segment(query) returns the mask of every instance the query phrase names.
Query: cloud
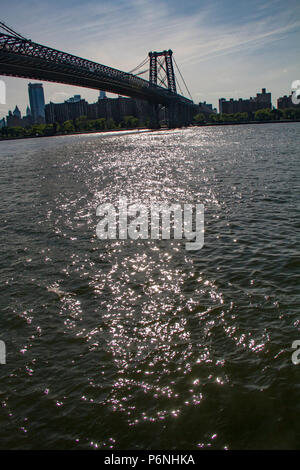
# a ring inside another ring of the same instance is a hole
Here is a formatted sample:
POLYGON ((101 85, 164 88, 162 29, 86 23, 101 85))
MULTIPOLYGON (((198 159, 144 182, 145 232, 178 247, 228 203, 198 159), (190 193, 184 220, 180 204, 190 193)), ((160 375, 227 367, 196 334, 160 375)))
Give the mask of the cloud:
MULTIPOLYGON (((288 0, 283 4, 277 0, 262 3, 256 0, 250 3, 232 0, 216 0, 208 2, 185 0, 184 5, 177 0, 168 1, 156 0, 113 0, 100 2, 92 0, 81 2, 75 0, 62 2, 55 0, 50 5, 46 1, 26 0, 26 9, 12 7, 8 4, 2 6, 7 22, 32 40, 127 71, 139 64, 150 50, 173 49, 175 57, 194 96, 216 100, 216 89, 232 92, 243 83, 245 97, 250 92, 252 96, 258 90, 250 88, 260 86, 270 69, 275 75, 279 69, 289 69, 289 63, 299 48, 300 10, 300 2, 288 0), (256 79, 252 76, 255 69, 256 79)), ((276 93, 287 92, 284 80, 290 80, 282 72, 280 78, 277 73, 276 93)), ((74 88, 51 84, 51 93, 71 94, 74 88)), ((81 89, 81 94, 87 98, 95 96, 94 92, 81 89)))

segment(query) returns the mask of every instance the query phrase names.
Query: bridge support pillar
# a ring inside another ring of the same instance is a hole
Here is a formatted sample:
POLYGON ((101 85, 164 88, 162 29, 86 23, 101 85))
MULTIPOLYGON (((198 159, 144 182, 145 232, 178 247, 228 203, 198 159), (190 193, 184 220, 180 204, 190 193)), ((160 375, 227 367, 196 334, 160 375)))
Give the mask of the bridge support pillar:
POLYGON ((197 111, 192 106, 188 105, 188 106, 183 103, 171 103, 167 108, 167 119, 168 127, 171 128, 181 127, 190 125, 193 121, 193 118, 197 111))
POLYGON ((178 103, 172 103, 168 106, 167 111, 167 120, 168 126, 169 128, 173 128, 182 127, 184 124, 182 109, 181 110, 182 106, 178 103))
POLYGON ((157 129, 160 127, 159 122, 159 107, 157 104, 154 104, 150 105, 150 117, 149 115, 150 120, 149 127, 151 129, 157 129))

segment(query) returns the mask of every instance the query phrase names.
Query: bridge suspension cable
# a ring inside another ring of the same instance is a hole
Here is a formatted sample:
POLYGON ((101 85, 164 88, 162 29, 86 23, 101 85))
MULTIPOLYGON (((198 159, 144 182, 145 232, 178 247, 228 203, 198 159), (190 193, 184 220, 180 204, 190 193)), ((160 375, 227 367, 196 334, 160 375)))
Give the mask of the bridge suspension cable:
POLYGON ((148 72, 149 70, 150 69, 145 69, 147 70, 144 70, 140 72, 135 74, 135 76, 139 76, 144 74, 148 72))
POLYGON ((163 59, 161 57, 157 57, 157 62, 159 66, 157 70, 157 76, 161 84, 162 85, 167 88, 168 86, 166 82, 167 82, 167 73, 165 68, 164 65, 163 59), (162 75, 162 70, 164 73, 164 75, 162 75))
POLYGON ((183 95, 183 93, 182 89, 180 85, 180 83, 177 79, 175 74, 175 78, 176 84, 180 91, 181 95, 183 95))
POLYGON ((133 74, 145 65, 146 65, 146 64, 148 61, 148 57, 146 57, 141 63, 130 71, 127 73, 133 74))
POLYGON ((0 28, 4 30, 6 32, 15 37, 20 39, 27 40, 25 37, 18 33, 8 26, 3 22, 0 21, 0 28))
POLYGON ((180 70, 174 57, 173 55, 173 59, 176 67, 179 73, 185 87, 188 93, 188 94, 192 101, 193 101, 193 99, 189 90, 186 83, 180 70))

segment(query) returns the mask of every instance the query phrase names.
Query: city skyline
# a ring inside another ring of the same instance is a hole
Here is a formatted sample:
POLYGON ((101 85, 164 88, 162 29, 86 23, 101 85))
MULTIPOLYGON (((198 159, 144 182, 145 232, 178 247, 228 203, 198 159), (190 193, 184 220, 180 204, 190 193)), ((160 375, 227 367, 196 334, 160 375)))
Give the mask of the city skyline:
MULTIPOLYGON (((105 98, 120 98, 120 95, 109 93, 99 90, 99 92, 96 91, 97 95, 93 100, 87 100, 80 94, 69 95, 68 93, 57 93, 56 98, 61 98, 61 100, 44 101, 44 106, 51 104, 49 103, 58 104, 68 103, 82 100, 86 100, 88 104, 94 103, 105 98)), ((206 101, 195 103, 200 106, 203 105, 211 107, 212 111, 221 113, 223 112, 220 105, 221 102, 240 102, 244 103, 252 100, 255 101, 260 92, 256 92, 256 98, 254 92, 254 97, 241 97, 237 99, 232 97, 228 98, 220 97, 215 108, 212 104, 208 104, 206 101)), ((292 96, 288 93, 275 99, 272 98, 272 94, 269 90, 267 95, 270 95, 270 101, 271 105, 267 103, 266 108, 278 108, 278 102, 284 103, 290 101, 292 96)), ((44 91, 43 86, 48 82, 34 82, 31 80, 28 84, 28 91, 32 85, 42 86, 42 91, 44 96, 44 91)), ((31 111, 30 103, 26 106, 25 112, 19 111, 22 116, 28 115, 28 111, 31 111)), ((13 109, 9 109, 6 115, 0 116, 0 120, 5 119, 9 113, 13 113, 13 109)), ((14 103, 11 108, 20 108, 19 103, 14 103)), ((286 104, 282 107, 291 107, 295 106, 291 102, 289 105, 286 104)), ((67 87, 69 88, 80 89, 80 87, 67 87)), ((264 94, 265 87, 261 90, 264 94)), ((31 98, 28 98, 29 103, 31 98)))
MULTIPOLYGON (((100 5, 92 0, 83 5, 77 1, 67 1, 56 9, 58 2, 54 1, 50 8, 46 2, 29 0, 26 4, 27 9, 15 9, 15 2, 2 7, 2 19, 26 37, 40 43, 127 71, 139 63, 149 51, 172 47, 195 102, 204 101, 211 102, 215 108, 220 97, 239 99, 251 96, 256 90, 266 87, 271 91, 274 107, 278 97, 289 94, 292 81, 298 78, 298 62, 295 58, 299 55, 300 5, 294 0, 287 1, 284 6, 277 0, 263 3, 255 1, 250 5, 242 1, 213 1, 208 6, 201 2, 187 0, 184 10, 180 3, 167 1, 157 3, 140 0, 105 2, 100 5)), ((26 90, 28 80, 0 76, 7 84, 7 105, 0 105, 0 115, 4 116, 16 103, 24 115, 28 102, 26 90)), ((61 102, 78 93, 89 102, 97 101, 98 91, 52 83, 44 82, 45 101, 61 102)))

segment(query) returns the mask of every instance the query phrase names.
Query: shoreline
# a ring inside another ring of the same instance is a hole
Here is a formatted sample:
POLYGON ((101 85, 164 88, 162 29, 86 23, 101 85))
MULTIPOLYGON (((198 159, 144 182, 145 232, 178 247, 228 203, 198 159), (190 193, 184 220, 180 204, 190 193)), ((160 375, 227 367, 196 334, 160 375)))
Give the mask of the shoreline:
MULTIPOLYGON (((150 132, 171 130, 174 128, 162 127, 153 129, 145 127, 139 127, 137 128, 130 128, 98 130, 92 130, 83 132, 79 131, 67 133, 59 133, 51 135, 24 136, 14 137, 1 138, 0 142, 14 140, 33 139, 51 137, 60 137, 76 135, 99 134, 114 133, 127 133, 150 132)), ((186 126, 180 128, 207 127, 217 127, 222 126, 241 125, 276 124, 280 124, 300 122, 300 118, 299 120, 291 120, 257 121, 235 122, 209 122, 205 123, 193 124, 186 126)), ((180 129, 179 127, 174 129, 180 129)))
POLYGON ((137 128, 132 128, 112 129, 100 130, 82 131, 78 131, 67 133, 58 133, 50 135, 23 136, 13 137, 0 138, 0 142, 5 141, 15 140, 32 139, 44 138, 61 137, 76 135, 98 134, 115 133, 136 133, 151 132, 157 130, 163 129, 164 128, 156 129, 152 129, 145 127, 139 127, 137 128))
POLYGON ((255 121, 235 122, 229 122, 231 121, 225 122, 215 122, 194 124, 192 127, 202 127, 211 126, 234 125, 238 125, 267 124, 276 124, 291 123, 300 122, 300 119, 296 120, 282 120, 262 121, 255 121))

